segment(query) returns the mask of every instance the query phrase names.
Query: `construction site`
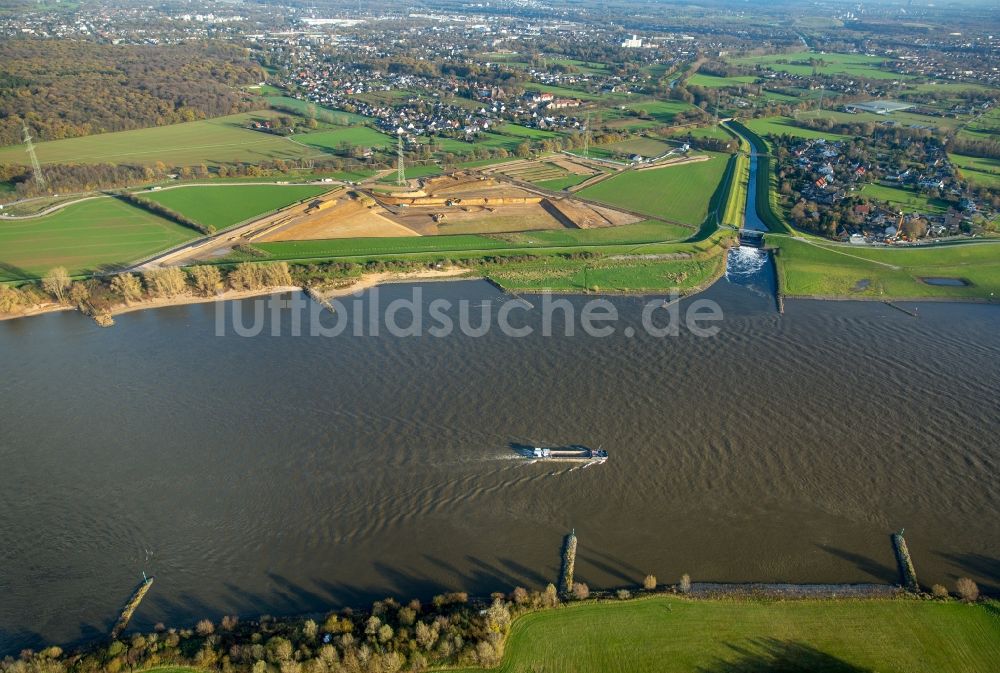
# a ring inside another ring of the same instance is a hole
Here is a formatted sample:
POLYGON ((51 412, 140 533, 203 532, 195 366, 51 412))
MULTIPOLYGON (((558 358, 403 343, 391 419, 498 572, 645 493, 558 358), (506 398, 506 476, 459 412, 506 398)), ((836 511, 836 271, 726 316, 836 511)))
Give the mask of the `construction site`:
POLYGON ((647 219, 641 215, 582 200, 569 194, 557 194, 497 172, 459 171, 451 174, 412 181, 403 186, 342 186, 308 203, 290 207, 257 222, 252 233, 242 236, 246 241, 259 242, 368 237, 387 237, 501 233, 566 228, 582 229, 619 226, 647 219))

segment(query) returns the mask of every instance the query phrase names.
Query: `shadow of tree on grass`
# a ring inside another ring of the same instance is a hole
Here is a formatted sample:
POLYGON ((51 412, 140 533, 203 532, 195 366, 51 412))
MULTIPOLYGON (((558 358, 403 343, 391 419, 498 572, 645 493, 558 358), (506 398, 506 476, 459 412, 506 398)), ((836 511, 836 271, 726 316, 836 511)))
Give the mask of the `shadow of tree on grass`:
POLYGON ((871 669, 859 667, 803 643, 769 638, 753 639, 742 645, 727 644, 736 657, 732 659, 722 660, 711 666, 698 668, 699 673, 872 673, 871 669))

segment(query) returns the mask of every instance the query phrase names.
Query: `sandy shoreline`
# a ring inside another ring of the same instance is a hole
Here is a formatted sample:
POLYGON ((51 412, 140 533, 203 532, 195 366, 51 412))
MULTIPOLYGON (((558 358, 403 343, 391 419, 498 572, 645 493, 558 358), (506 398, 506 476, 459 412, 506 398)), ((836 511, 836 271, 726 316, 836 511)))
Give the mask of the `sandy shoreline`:
MULTIPOLYGON (((383 272, 360 275, 352 284, 340 287, 317 291, 316 295, 323 299, 327 299, 350 295, 384 284, 469 279, 476 276, 469 276, 470 269, 456 268, 437 270, 430 269, 401 273, 383 272)), ((188 293, 167 298, 158 298, 130 304, 115 305, 108 313, 111 317, 133 312, 167 307, 239 300, 287 292, 301 292, 306 289, 297 285, 289 285, 242 291, 228 290, 212 296, 201 296, 188 293)), ((76 307, 68 305, 51 303, 32 307, 22 313, 12 314, 0 314, 0 321, 12 320, 66 311, 78 311, 76 307)))
MULTIPOLYGON (((412 272, 384 272, 364 274, 353 279, 350 285, 314 290, 313 295, 321 300, 325 300, 352 295, 378 286, 403 283, 489 279, 475 274, 474 270, 458 267, 438 270, 428 269, 412 272)), ((124 304, 117 305, 108 312, 111 317, 133 312, 167 307, 246 299, 286 292, 304 292, 306 288, 296 285, 263 288, 258 290, 238 291, 229 290, 212 296, 201 296, 190 294, 179 295, 174 297, 153 299, 128 305, 124 304)), ((855 297, 792 295, 778 293, 783 299, 794 300, 886 302, 997 304, 996 300, 983 298, 933 297, 892 298, 859 296, 855 297)), ((32 307, 23 313, 11 314, 0 314, 0 322, 66 311, 77 311, 76 307, 51 303, 32 307)), ((679 298, 686 298, 703 292, 716 283, 724 274, 725 266, 704 282, 679 294, 679 298)), ((600 296, 649 295, 649 292, 625 292, 601 291, 600 296)), ((542 290, 533 290, 529 292, 510 291, 490 280, 499 289, 515 297, 519 294, 536 294, 542 290)), ((551 294, 571 296, 588 294, 583 290, 576 292, 561 290, 551 294)))

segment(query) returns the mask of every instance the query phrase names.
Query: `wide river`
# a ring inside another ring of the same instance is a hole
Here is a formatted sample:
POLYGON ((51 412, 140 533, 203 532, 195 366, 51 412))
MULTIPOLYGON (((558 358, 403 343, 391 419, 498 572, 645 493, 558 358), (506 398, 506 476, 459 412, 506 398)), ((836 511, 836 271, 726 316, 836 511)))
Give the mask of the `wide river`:
MULTIPOLYGON (((519 585, 540 587, 557 577, 561 536, 574 527, 581 541, 576 576, 594 587, 636 585, 647 572, 671 582, 686 572, 696 580, 826 582, 897 580, 888 534, 904 526, 919 577, 926 585, 970 574, 988 591, 1000 591, 1000 307, 983 305, 909 304, 919 319, 881 303, 790 301, 778 316, 759 252, 733 251, 732 274, 699 297, 717 301, 726 315, 716 337, 654 337, 639 329, 645 298, 613 298, 622 318, 612 336, 484 337, 302 336, 217 337, 215 306, 197 305, 131 313, 106 330, 73 313, 0 323, 0 654, 47 641, 70 643, 106 633, 143 570, 157 579, 133 624, 189 625, 201 617, 315 612, 389 596, 426 598, 448 588, 482 594, 519 585), (606 465, 528 463, 511 447, 538 443, 602 446, 612 454, 606 465)), ((505 300, 486 282, 425 284, 423 299, 493 301, 494 315, 505 300)), ((410 294, 413 286, 381 287, 380 301, 410 294)), ((518 311, 511 319, 533 326, 536 312, 518 311)))

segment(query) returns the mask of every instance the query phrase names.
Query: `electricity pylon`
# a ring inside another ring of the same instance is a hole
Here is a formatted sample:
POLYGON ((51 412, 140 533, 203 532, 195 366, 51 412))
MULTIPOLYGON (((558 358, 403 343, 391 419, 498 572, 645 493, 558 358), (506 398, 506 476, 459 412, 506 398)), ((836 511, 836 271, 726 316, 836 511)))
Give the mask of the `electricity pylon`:
POLYGON ((22 122, 24 141, 31 162, 35 181, 38 187, 43 188, 47 185, 41 170, 40 164, 37 158, 29 130, 25 122, 22 122))

